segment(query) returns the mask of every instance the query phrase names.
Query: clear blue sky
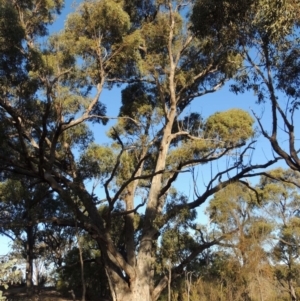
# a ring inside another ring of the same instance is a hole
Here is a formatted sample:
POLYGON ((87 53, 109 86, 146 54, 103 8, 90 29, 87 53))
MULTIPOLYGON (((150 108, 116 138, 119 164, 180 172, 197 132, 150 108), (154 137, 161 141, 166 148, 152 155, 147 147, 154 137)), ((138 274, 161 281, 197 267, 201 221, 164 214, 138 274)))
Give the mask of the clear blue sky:
MULTIPOLYGON (((248 111, 252 109, 259 115, 263 114, 263 121, 267 128, 271 129, 271 121, 269 113, 268 105, 257 105, 255 97, 252 93, 247 93, 237 96, 230 92, 229 91, 229 85, 217 92, 200 98, 194 101, 189 109, 192 112, 199 112, 205 118, 218 111, 222 111, 234 108, 240 108, 248 111)), ((101 97, 101 101, 107 106, 107 116, 117 116, 120 103, 120 89, 116 88, 109 91, 104 91, 101 97)), ((258 137, 258 141, 253 158, 253 163, 262 163, 272 158, 272 153, 268 142, 262 137, 258 137)), ((56 32, 62 29, 68 13, 72 11, 76 5, 73 0, 66 0, 65 8, 55 22, 50 28, 50 32, 56 32)), ((210 177, 210 166, 207 165, 199 167, 198 171, 199 187, 204 186, 206 179, 210 177)), ((179 189, 182 188, 188 196, 193 197, 193 191, 190 179, 185 176, 179 179, 180 185, 179 189)), ((96 138, 98 143, 108 142, 104 135, 105 131, 102 126, 98 126, 94 128, 96 138)), ((6 254, 9 250, 8 246, 10 242, 5 238, 0 236, 0 254, 6 254)), ((107 127, 107 129, 115 122, 111 120, 107 127)), ((215 169, 220 168, 220 166, 214 166, 215 169)), ((203 219, 203 215, 200 214, 200 218, 203 219)), ((286 143, 283 139, 281 143, 286 143)), ((77 3, 81 1, 77 0, 77 3)))

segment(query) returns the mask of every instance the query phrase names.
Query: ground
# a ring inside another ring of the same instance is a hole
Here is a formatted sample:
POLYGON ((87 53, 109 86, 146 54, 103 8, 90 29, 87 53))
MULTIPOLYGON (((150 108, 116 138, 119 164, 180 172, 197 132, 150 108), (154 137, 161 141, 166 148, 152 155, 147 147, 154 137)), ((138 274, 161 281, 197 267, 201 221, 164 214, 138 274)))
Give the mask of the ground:
POLYGON ((40 288, 34 287, 32 293, 32 297, 27 297, 26 292, 26 288, 24 287, 11 287, 4 291, 4 296, 8 297, 7 298, 6 301, 75 301, 73 300, 78 301, 81 299, 73 299, 71 293, 69 293, 69 296, 63 296, 53 288, 40 288))

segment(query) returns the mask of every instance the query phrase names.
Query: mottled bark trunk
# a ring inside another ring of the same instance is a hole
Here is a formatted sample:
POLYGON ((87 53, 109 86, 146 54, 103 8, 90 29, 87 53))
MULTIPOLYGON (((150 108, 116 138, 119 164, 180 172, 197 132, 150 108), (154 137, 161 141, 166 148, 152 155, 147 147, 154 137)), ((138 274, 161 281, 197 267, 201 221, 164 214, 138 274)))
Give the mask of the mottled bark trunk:
POLYGON ((122 301, 126 300, 135 301, 154 301, 151 294, 151 278, 147 272, 144 271, 148 270, 148 265, 146 261, 137 261, 136 270, 136 278, 131 282, 127 282, 120 279, 116 281, 112 281, 114 277, 111 277, 113 273, 112 271, 108 271, 108 277, 111 278, 109 282, 113 301, 122 301))

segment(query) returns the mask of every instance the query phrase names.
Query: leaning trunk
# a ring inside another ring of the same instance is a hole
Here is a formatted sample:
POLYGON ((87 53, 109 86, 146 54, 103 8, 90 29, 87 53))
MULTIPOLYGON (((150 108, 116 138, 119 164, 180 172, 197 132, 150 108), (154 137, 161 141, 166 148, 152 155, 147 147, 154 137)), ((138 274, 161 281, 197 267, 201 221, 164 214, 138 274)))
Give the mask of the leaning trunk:
POLYGON ((296 293, 294 287, 292 283, 292 280, 289 279, 288 281, 289 289, 291 300, 292 301, 298 301, 298 299, 296 295, 296 293))

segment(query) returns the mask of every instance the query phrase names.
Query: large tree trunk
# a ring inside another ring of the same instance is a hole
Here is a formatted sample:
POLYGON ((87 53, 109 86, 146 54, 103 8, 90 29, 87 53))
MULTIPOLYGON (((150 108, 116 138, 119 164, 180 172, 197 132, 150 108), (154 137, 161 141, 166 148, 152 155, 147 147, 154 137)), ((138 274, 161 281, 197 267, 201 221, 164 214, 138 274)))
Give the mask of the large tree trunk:
MULTIPOLYGON (((154 289, 153 284, 153 269, 154 259, 152 255, 153 249, 153 243, 157 238, 158 230, 154 225, 154 221, 157 215, 161 213, 162 207, 161 198, 159 194, 161 190, 162 182, 162 173, 160 173, 165 167, 167 154, 171 140, 171 131, 176 112, 175 108, 172 109, 168 117, 169 121, 165 129, 160 148, 155 170, 157 174, 152 180, 151 190, 149 194, 149 198, 145 215, 142 239, 141 239, 138 253, 134 267, 135 273, 134 279, 129 279, 128 283, 121 282, 117 280, 112 280, 112 273, 108 276, 112 293, 112 297, 113 301, 131 300, 132 301, 156 301, 160 293, 153 294, 154 289)), ((133 208, 133 199, 129 200, 134 194, 135 187, 128 193, 127 211, 133 208), (128 206, 130 203, 131 207, 128 206)), ((135 263, 131 260, 130 265, 135 263)), ((128 214, 127 219, 131 218, 128 214)))
POLYGON ((133 267, 132 277, 130 279, 129 275, 125 275, 124 271, 120 269, 120 267, 114 264, 112 255, 108 251, 105 255, 105 251, 102 247, 102 258, 106 273, 111 293, 111 297, 113 301, 124 301, 128 300, 133 301, 156 301, 156 297, 152 296, 153 288, 153 264, 154 260, 149 253, 144 253, 140 252, 138 258, 136 258, 136 263, 133 267))
POLYGON ((134 301, 153 301, 151 294, 151 282, 148 280, 151 280, 148 274, 144 272, 147 268, 146 262, 141 261, 137 263, 136 270, 136 278, 131 282, 127 282, 120 278, 117 281, 113 274, 113 271, 108 271, 109 284, 110 286, 113 301, 123 301, 127 300, 134 301))

